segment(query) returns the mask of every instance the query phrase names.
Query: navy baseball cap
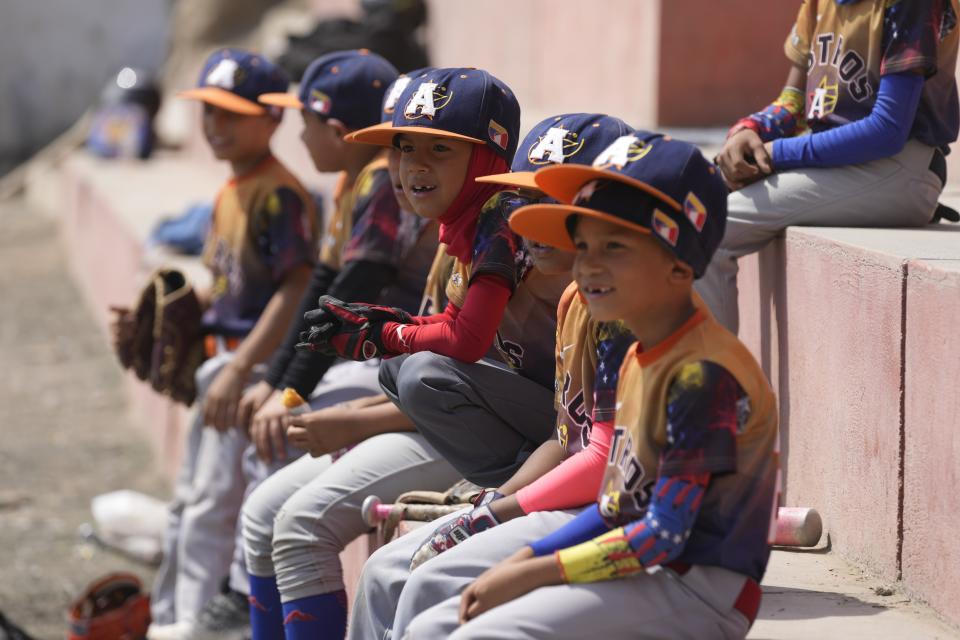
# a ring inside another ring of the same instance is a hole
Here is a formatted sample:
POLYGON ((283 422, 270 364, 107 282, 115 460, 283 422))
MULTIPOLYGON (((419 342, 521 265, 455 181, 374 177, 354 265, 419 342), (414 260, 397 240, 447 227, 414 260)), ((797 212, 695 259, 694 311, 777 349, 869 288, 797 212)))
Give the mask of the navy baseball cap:
POLYGON ((540 204, 523 207, 514 212, 510 219, 510 227, 520 235, 541 243, 568 250, 575 250, 567 223, 572 215, 586 216, 608 221, 642 233, 651 233, 668 250, 693 268, 695 278, 702 276, 724 234, 727 212, 727 189, 716 166, 709 162, 694 145, 651 132, 638 130, 616 140, 595 158, 592 166, 558 165, 539 170, 535 175, 537 187, 563 204, 540 204))
POLYGON ((488 145, 498 155, 511 162, 517 147, 520 123, 520 107, 514 94, 504 83, 484 70, 472 68, 442 68, 430 70, 410 82, 400 95, 390 123, 383 123, 351 134, 344 139, 353 142, 391 146, 397 133, 419 133, 488 145))
POLYGON ((535 125, 520 144, 512 163, 510 173, 498 174, 476 178, 476 182, 493 183, 524 188, 539 189, 534 180, 534 174, 539 169, 552 164, 590 164, 598 154, 620 136, 630 133, 634 130, 620 119, 602 114, 573 113, 550 117, 535 125))
POLYGON ((388 87, 385 93, 381 109, 381 122, 391 122, 398 102, 403 92, 410 83, 415 79, 421 77, 434 69, 431 67, 425 67, 408 72, 400 74, 388 87))
POLYGON ((233 112, 245 115, 264 115, 268 110, 257 101, 261 95, 276 92, 285 92, 289 86, 289 77, 282 69, 261 55, 240 49, 226 48, 217 51, 210 55, 204 65, 196 88, 180 92, 177 97, 199 100, 233 112))
POLYGON ((397 77, 397 70, 386 59, 365 49, 328 53, 314 60, 305 71, 300 86, 298 95, 283 93, 262 95, 259 100, 264 104, 297 109, 306 109, 325 119, 332 118, 341 121, 349 129, 361 129, 380 122, 380 108, 386 89, 397 77))

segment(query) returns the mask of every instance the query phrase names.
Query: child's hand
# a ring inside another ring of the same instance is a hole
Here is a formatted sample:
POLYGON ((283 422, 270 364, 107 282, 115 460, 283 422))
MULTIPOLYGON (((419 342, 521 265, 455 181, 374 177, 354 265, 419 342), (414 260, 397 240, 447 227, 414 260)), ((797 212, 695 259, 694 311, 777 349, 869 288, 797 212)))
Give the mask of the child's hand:
POLYGON ((732 190, 737 190, 765 177, 773 172, 771 154, 758 134, 750 129, 742 129, 727 140, 717 158, 718 163, 725 181, 732 190))
POLYGON ((229 362, 216 376, 206 393, 204 400, 203 414, 204 424, 215 428, 219 431, 224 431, 237 425, 237 411, 244 385, 246 381, 246 375, 229 362))
POLYGON ((539 587, 562 583, 562 577, 553 556, 530 558, 532 552, 528 547, 486 571, 463 591, 459 611, 459 617, 461 625, 493 608, 522 596, 539 587))
POLYGON ((115 315, 109 325, 113 348, 116 351, 124 344, 132 340, 135 327, 132 311, 128 307, 114 306, 110 306, 109 311, 115 315))
POLYGON ((498 518, 494 506, 499 502, 505 501, 504 496, 496 491, 491 491, 482 494, 480 503, 475 503, 475 508, 437 527, 432 535, 419 546, 412 556, 410 564, 410 571, 415 570, 418 566, 468 539, 477 533, 484 531, 500 524, 504 521, 498 518))
POLYGON ((249 435, 250 429, 250 421, 253 416, 266 402, 276 391, 270 384, 265 381, 261 381, 247 389, 243 394, 239 403, 237 420, 239 426, 243 428, 249 435))
POLYGON ((339 405, 289 418, 286 433, 290 443, 299 448, 309 452, 311 456, 316 457, 335 452, 349 445, 353 444, 356 440, 354 431, 347 421, 352 412, 348 405, 339 405))
POLYGON ((282 401, 282 395, 281 391, 275 391, 255 413, 251 422, 250 437, 255 446, 259 459, 268 464, 276 460, 284 460, 286 456, 286 442, 284 434, 289 416, 289 411, 282 401))

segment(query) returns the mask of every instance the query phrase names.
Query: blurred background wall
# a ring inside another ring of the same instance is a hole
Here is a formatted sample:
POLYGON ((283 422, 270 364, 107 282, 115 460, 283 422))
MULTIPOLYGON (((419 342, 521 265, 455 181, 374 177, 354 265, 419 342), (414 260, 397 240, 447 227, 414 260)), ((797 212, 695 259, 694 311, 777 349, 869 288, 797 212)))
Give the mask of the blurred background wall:
MULTIPOLYGON (((622 117, 637 127, 722 127, 775 98, 788 66, 781 47, 797 9, 798 1, 708 0, 423 0, 428 19, 415 38, 426 47, 433 65, 485 67, 508 83, 521 99, 524 129, 547 115, 572 111, 601 111, 622 117)), ((206 55, 220 45, 246 46, 277 57, 287 48, 289 36, 318 35, 334 43, 350 40, 337 37, 341 24, 366 20, 384 6, 399 14, 422 0, 0 0, 0 175, 68 127, 97 98, 107 80, 124 65, 160 69, 166 95, 192 85, 206 55), (314 28, 325 20, 327 31, 314 28)), ((168 99, 157 124, 161 137, 194 153, 207 153, 197 135, 196 110, 168 99)))
POLYGON ((136 66, 158 71, 164 60, 169 36, 169 22, 172 0, 0 0, 0 175, 28 157, 71 125, 97 98, 108 80, 123 66, 136 66))

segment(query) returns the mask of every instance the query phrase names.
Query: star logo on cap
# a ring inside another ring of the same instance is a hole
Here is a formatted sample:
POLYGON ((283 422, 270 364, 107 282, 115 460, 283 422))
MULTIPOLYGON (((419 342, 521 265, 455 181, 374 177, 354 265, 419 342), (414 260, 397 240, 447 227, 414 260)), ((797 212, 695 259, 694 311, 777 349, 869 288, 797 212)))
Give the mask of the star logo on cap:
POLYGON ((400 97, 412 80, 412 78, 404 76, 397 79, 394 83, 384 102, 383 112, 386 114, 393 114, 400 97))
POLYGON ((577 154, 584 146, 585 140, 576 133, 567 130, 561 126, 549 128, 530 148, 528 152, 528 160, 535 165, 544 165, 550 163, 562 164, 565 160, 577 154))
POLYGON ((452 98, 453 92, 439 86, 434 82, 422 82, 418 87, 404 109, 404 115, 411 120, 425 117, 433 119, 438 111, 444 108, 452 98))
POLYGON ((633 135, 625 135, 618 138, 599 154, 593 162, 594 168, 608 168, 612 166, 621 170, 628 164, 639 160, 646 156, 653 149, 653 144, 642 141, 633 135))
POLYGON ((218 62, 216 66, 209 71, 205 79, 205 84, 209 86, 213 86, 232 91, 235 87, 239 79, 240 73, 240 67, 237 61, 229 58, 224 58, 218 62))

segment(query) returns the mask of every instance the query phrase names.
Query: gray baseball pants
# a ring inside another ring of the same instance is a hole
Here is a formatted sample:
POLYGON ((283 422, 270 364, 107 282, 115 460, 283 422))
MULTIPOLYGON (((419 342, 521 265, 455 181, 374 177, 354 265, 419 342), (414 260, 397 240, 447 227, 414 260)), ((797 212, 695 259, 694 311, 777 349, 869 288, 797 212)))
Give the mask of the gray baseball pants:
POLYGON ((579 640, 586 638, 602 638, 606 640, 663 640, 744 639, 751 623, 734 605, 747 579, 742 575, 720 567, 696 565, 682 576, 669 569, 601 582, 543 587, 486 612, 461 626, 458 619, 460 595, 455 595, 417 616, 406 629, 403 640, 425 640, 439 638, 454 640, 504 639, 579 640))
POLYGON ((737 258, 759 251, 788 226, 879 227, 917 227, 926 225, 931 219, 944 184, 929 168, 935 149, 911 139, 898 155, 868 163, 831 168, 794 170, 776 174, 731 194, 728 199, 728 217, 724 238, 704 276, 695 283, 695 287, 719 321, 734 333, 738 332, 739 320, 737 277, 737 258))
POLYGON ((514 553, 523 546, 556 530, 574 518, 578 510, 534 513, 508 522, 473 536, 450 550, 426 562, 411 573, 409 569, 410 560, 420 545, 427 541, 436 528, 460 514, 453 514, 436 520, 410 532, 376 551, 364 566, 350 621, 348 637, 352 640, 370 640, 402 637, 409 624, 421 613, 459 593, 483 572, 514 553))
POLYGON ((379 435, 361 442, 335 461, 328 454, 315 459, 307 454, 264 481, 250 496, 243 507, 242 522, 247 568, 251 574, 264 577, 275 575, 283 602, 344 589, 339 554, 350 541, 371 529, 361 519, 360 508, 367 495, 375 494, 386 502, 393 502, 403 492, 415 489, 443 491, 453 484, 461 477, 419 433, 399 432, 379 435))
MULTIPOLYGON (((183 458, 176 480, 163 541, 164 556, 152 589, 151 609, 154 622, 160 625, 194 619, 205 604, 219 592, 221 580, 228 575, 231 587, 244 593, 249 591, 242 549, 242 539, 238 521, 243 500, 263 479, 300 455, 299 451, 289 448, 287 460, 266 465, 259 460, 245 432, 235 428, 222 432, 204 426, 201 413, 197 409, 191 423, 183 458)), ((378 389, 377 364, 345 362, 333 366, 312 397, 311 406, 317 408, 375 393, 378 389)), ((219 371, 231 360, 232 354, 222 353, 206 361, 197 371, 198 407, 202 406, 202 398, 219 371)), ((258 380, 262 372, 259 367, 252 382, 258 380)))
POLYGON ((501 364, 487 359, 470 364, 430 352, 419 352, 382 361, 379 380, 383 390, 410 418, 427 441, 467 479, 478 485, 487 487, 498 486, 510 478, 537 447, 551 436, 556 422, 553 391, 511 371, 501 364))

